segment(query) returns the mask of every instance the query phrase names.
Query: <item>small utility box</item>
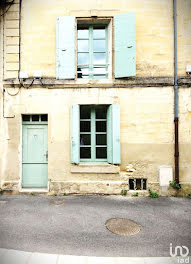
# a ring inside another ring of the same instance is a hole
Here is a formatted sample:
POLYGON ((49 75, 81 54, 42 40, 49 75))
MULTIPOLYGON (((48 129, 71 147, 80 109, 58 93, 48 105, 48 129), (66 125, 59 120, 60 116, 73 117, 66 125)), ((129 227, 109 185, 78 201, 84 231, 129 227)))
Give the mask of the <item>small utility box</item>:
POLYGON ((159 167, 159 174, 160 186, 169 186, 169 182, 172 181, 173 181, 173 171, 172 166, 168 165, 162 165, 160 166, 159 167))

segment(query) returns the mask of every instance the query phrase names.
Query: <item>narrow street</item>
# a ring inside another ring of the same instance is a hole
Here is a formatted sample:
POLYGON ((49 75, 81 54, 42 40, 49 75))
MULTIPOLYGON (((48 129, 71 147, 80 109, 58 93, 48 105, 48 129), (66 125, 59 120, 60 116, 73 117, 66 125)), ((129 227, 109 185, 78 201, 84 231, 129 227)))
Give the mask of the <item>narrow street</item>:
POLYGON ((37 252, 53 254, 112 257, 170 257, 169 249, 171 242, 173 247, 182 245, 188 247, 191 253, 191 208, 190 204, 191 200, 187 198, 175 198, 161 197, 157 199, 145 198, 130 198, 118 196, 40 196, 27 195, 13 196, 1 195, 0 200, 0 248, 20 250, 31 252, 37 252), (105 223, 112 218, 126 218, 135 222, 141 227, 140 232, 134 235, 118 235, 111 232, 106 228, 105 223))

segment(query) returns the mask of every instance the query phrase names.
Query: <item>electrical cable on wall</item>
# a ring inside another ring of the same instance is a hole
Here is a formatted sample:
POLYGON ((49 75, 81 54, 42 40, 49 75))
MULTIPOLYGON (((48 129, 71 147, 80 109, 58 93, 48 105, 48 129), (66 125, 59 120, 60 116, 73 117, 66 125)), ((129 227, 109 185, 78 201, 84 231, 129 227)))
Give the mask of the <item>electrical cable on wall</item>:
POLYGON ((23 82, 23 79, 22 82, 20 77, 19 76, 19 81, 20 85, 24 88, 28 88, 27 89, 31 87, 33 84, 35 79, 34 77, 29 85, 25 85, 23 82))
POLYGON ((4 95, 6 90, 4 88, 3 90, 3 118, 15 118, 15 115, 11 116, 5 116, 5 108, 4 110, 5 106, 5 97, 4 99, 5 95, 4 95))
MULTIPOLYGON (((16 92, 16 93, 13 94, 8 91, 8 89, 6 89, 7 94, 9 94, 11 96, 15 96, 19 93, 20 89, 19 87, 17 91, 16 92)), ((12 87, 15 91, 15 88, 13 80, 12 81, 12 87)), ((5 88, 4 89, 5 91, 5 88)))

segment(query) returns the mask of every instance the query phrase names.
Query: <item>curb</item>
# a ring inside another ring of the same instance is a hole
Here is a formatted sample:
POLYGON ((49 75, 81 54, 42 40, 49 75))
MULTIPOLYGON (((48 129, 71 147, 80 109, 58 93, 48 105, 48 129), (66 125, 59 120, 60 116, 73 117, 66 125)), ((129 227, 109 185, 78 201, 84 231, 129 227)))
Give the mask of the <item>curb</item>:
POLYGON ((191 263, 191 257, 185 257, 187 258, 179 257, 141 257, 135 257, 137 258, 129 257, 104 257, 82 256, 61 255, 57 254, 49 254, 33 252, 28 252, 9 249, 0 248, 0 263, 3 264, 60 264, 166 264, 191 263))

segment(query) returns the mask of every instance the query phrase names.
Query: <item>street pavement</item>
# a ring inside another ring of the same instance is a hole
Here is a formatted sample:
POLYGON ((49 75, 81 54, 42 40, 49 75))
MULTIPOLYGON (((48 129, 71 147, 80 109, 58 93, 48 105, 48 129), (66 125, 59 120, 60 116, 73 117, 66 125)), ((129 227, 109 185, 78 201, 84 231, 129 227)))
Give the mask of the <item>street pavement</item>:
MULTIPOLYGON (((25 255, 27 260, 41 256, 46 257, 49 253, 53 260, 49 263, 75 263, 62 260, 71 257, 83 256, 77 263, 102 263, 106 264, 115 263, 175 263, 176 259, 170 258, 170 243, 172 243, 173 253, 176 246, 186 246, 191 253, 191 200, 187 198, 163 197, 155 199, 147 197, 143 198, 135 197, 130 198, 118 196, 68 196, 22 195, 16 196, 0 195, 0 248, 12 250, 4 252, 0 256, 0 264, 4 264, 3 260, 14 254, 18 254, 25 255), (129 236, 117 235, 111 232, 106 228, 105 223, 109 218, 127 218, 134 221, 142 226, 141 230, 138 234, 129 236)), ((22 261, 17 263, 31 263, 22 261)), ((4 262, 11 264, 12 262, 4 262)))
POLYGON ((81 256, 59 255, 53 254, 35 253, 19 251, 14 250, 0 249, 0 263, 3 264, 170 264, 187 263, 191 263, 191 258, 183 258, 173 257, 175 258, 167 257, 163 257, 140 258, 118 257, 95 257, 81 256))

